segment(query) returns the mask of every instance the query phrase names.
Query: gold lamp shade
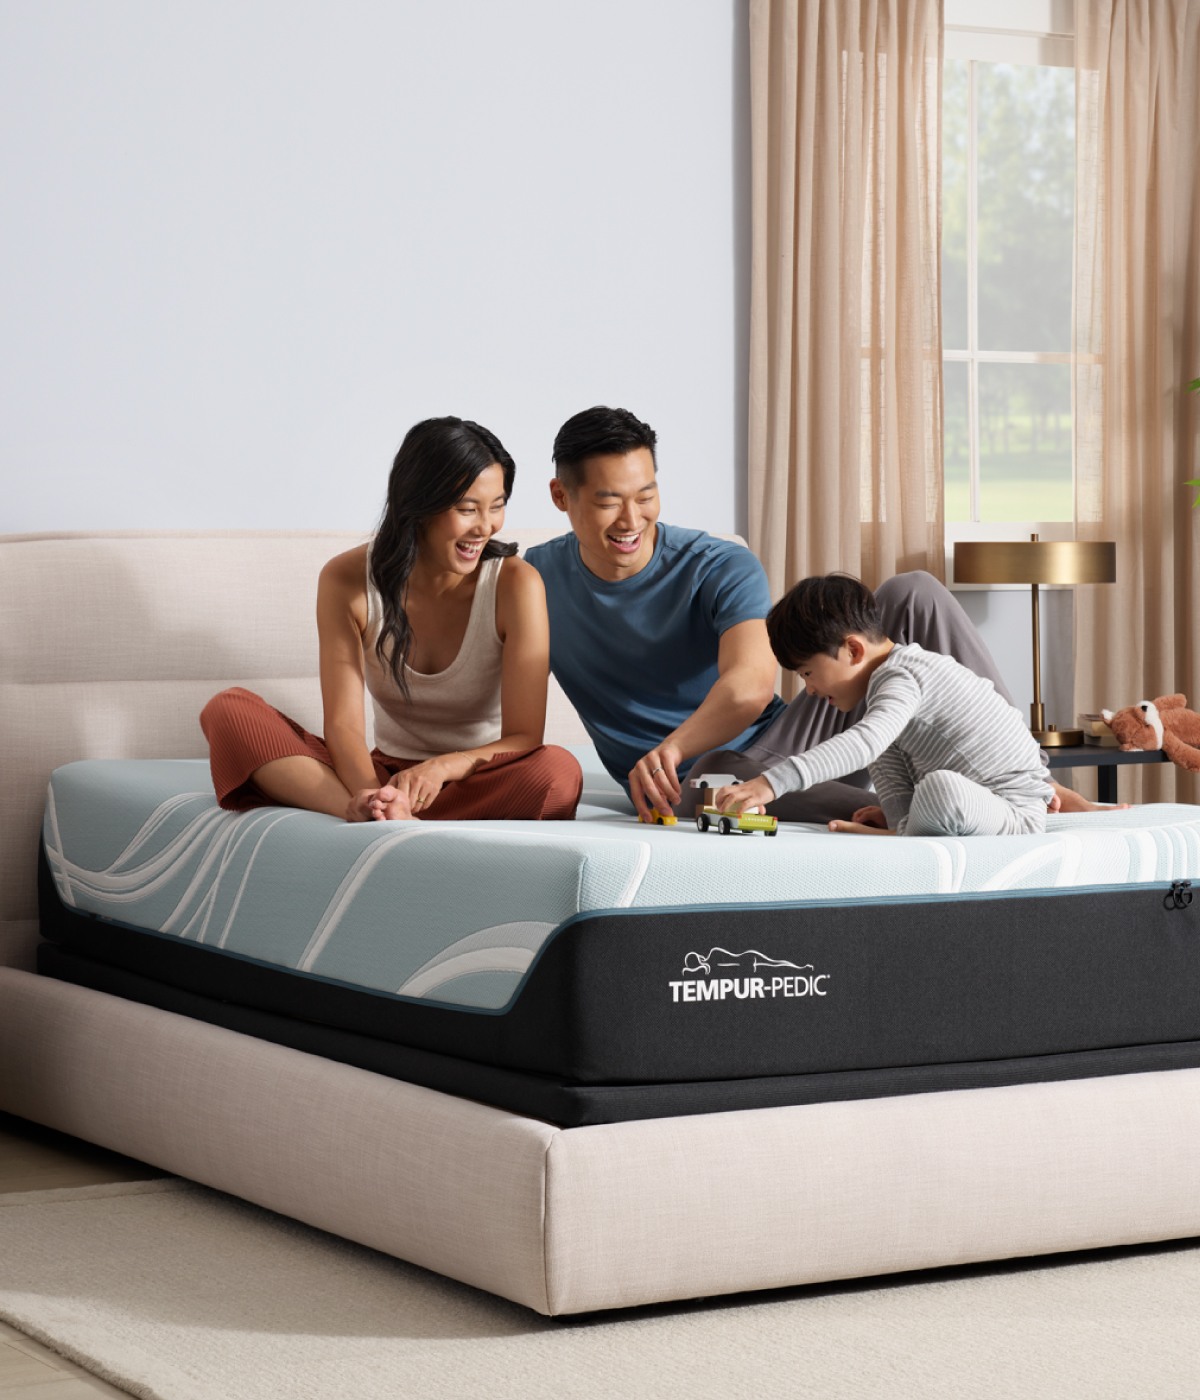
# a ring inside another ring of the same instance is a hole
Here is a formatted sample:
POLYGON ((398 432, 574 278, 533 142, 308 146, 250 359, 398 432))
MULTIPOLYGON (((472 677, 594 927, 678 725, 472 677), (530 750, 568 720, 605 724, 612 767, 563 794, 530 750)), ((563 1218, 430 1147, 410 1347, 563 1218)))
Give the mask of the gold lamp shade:
POLYGON ((1110 583, 1115 581, 1115 542, 1039 541, 1035 535, 1030 541, 958 543, 955 548, 955 581, 961 583, 1000 584, 1036 584, 1075 585, 1089 583, 1110 583))
POLYGON ((1033 701, 1031 708, 1031 731, 1041 744, 1048 747, 1083 743, 1082 730, 1046 728, 1041 695, 1039 585, 1075 585, 1116 581, 1115 542, 1042 541, 1034 534, 1029 541, 965 542, 955 546, 954 579, 956 583, 987 584, 1031 584, 1032 603, 1033 701))

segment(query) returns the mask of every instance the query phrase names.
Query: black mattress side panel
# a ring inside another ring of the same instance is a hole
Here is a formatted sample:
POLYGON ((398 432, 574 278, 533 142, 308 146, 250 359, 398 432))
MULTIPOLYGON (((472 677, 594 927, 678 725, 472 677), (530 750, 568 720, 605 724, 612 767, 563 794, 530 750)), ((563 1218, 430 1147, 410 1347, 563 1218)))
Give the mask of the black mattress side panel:
MULTIPOLYGON (((538 970, 568 963, 566 1015, 573 1029, 571 1073, 582 1081, 711 1079, 723 1074, 776 1075, 999 1059, 1198 1039, 1200 1035, 1200 901, 1179 907, 1165 885, 1112 891, 729 911, 663 912, 645 917, 604 915, 579 920, 547 949, 538 970)), ((537 996, 533 977, 525 995, 537 996)))
POLYGON ((123 927, 63 908, 47 872, 43 878, 42 925, 45 936, 83 955, 204 996, 468 1060, 588 1083, 672 1083, 961 1063, 1200 1039, 1200 903, 1173 901, 1165 884, 1099 891, 737 909, 608 911, 573 919, 548 940, 511 1007, 502 1014, 416 1002, 234 958, 200 945, 123 927))

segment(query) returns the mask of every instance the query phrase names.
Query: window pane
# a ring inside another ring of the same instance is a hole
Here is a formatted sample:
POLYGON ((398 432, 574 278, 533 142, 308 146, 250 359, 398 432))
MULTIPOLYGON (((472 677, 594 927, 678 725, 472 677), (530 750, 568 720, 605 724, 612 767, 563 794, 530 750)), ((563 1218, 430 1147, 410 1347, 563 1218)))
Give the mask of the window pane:
POLYGON ((968 66, 965 60, 946 60, 943 69, 942 236, 942 301, 943 347, 953 349, 966 349, 968 331, 967 308, 967 208, 968 66))
POLYGON ((963 362, 946 362, 943 367, 944 417, 944 509, 946 522, 970 521, 970 513, 968 387, 968 365, 963 362))
POLYGON ((1067 521, 1073 518, 1070 373, 1067 365, 1027 364, 981 364, 978 369, 980 429, 980 519, 985 522, 1026 521, 1067 521))
POLYGON ((977 66, 978 116, 978 209, 979 345, 982 350, 1069 351, 1071 341, 1072 240, 1074 187, 1074 71, 1063 68, 981 64, 977 66))

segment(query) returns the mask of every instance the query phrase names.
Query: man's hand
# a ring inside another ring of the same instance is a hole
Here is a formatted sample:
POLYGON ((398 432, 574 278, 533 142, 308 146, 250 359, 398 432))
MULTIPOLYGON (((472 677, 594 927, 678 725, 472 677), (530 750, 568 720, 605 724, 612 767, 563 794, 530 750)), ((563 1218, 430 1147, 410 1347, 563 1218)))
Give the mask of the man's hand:
POLYGON ((677 770, 682 754, 676 745, 664 742, 641 758, 629 774, 630 793, 638 814, 648 821, 652 819, 651 807, 665 813, 671 810, 681 801, 682 792, 677 770))
POLYGON ((852 822, 856 824, 880 828, 886 830, 888 826, 886 817, 881 807, 877 805, 869 805, 858 809, 853 813, 852 822))
POLYGON ((729 785, 718 790, 714 796, 713 805, 722 813, 739 814, 749 811, 762 811, 767 803, 773 801, 776 795, 766 777, 760 776, 746 782, 729 785))

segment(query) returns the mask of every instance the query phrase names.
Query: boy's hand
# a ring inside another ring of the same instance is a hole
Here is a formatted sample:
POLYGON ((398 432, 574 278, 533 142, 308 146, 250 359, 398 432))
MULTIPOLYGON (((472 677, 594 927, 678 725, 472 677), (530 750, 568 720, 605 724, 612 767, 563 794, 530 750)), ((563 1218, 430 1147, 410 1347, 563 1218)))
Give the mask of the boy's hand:
POLYGON ((852 821, 856 824, 887 829, 887 820, 882 808, 876 804, 857 809, 853 814, 852 821))
POLYGON ((837 820, 831 820, 828 825, 831 832, 845 834, 886 835, 896 835, 896 831, 875 825, 857 821, 837 820))
POLYGON ((749 811, 762 811, 767 803, 773 801, 776 795, 770 784, 762 775, 752 780, 723 787, 716 792, 712 803, 722 813, 739 814, 749 811))

